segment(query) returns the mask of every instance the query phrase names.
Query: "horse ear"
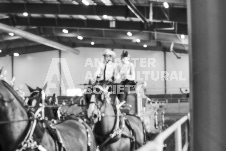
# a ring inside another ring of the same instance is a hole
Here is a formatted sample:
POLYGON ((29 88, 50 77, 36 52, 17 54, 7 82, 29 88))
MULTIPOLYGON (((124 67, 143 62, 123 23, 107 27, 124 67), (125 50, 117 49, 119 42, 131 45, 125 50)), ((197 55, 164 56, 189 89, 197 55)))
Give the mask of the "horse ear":
POLYGON ((52 97, 52 105, 55 104, 56 100, 56 94, 54 93, 52 97))
POLYGON ((47 85, 48 84, 47 81, 43 87, 43 90, 46 91, 47 85))
POLYGON ((27 88, 29 89, 30 93, 36 90, 30 87, 30 86, 26 84, 27 88))

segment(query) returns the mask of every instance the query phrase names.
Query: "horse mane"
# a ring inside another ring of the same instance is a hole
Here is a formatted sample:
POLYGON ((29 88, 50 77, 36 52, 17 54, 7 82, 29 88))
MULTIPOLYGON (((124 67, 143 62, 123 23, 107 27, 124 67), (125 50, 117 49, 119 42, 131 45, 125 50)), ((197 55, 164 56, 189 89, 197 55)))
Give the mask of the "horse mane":
POLYGON ((18 94, 14 88, 5 81, 3 80, 1 80, 2 84, 8 89, 6 90, 9 90, 13 95, 20 103, 23 108, 23 98, 18 94))

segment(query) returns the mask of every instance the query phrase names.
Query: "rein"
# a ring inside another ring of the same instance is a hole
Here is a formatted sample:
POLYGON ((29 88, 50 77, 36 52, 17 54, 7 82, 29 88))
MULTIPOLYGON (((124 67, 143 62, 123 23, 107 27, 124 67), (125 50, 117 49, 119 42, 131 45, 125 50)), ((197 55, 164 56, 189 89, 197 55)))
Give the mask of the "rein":
POLYGON ((29 121, 34 121, 36 119, 32 118, 30 119, 19 120, 9 121, 0 121, 0 125, 3 124, 9 124, 22 122, 29 121))
MULTIPOLYGON (((130 139, 131 143, 130 150, 131 151, 135 150, 136 136, 136 135, 129 122, 125 117, 121 117, 120 114, 120 107, 126 102, 124 101, 121 103, 117 104, 114 110, 115 111, 115 115, 105 115, 101 110, 103 103, 101 107, 94 101, 93 102, 91 97, 91 102, 89 103, 94 103, 98 111, 98 116, 99 114, 98 120, 99 122, 101 117, 107 117, 111 116, 112 117, 116 117, 115 119, 115 123, 113 128, 108 135, 103 137, 98 135, 93 132, 96 139, 98 139, 102 142, 98 147, 99 150, 102 150, 104 146, 108 143, 113 139, 113 143, 114 142, 118 141, 121 137, 124 137, 130 139), (126 128, 127 126, 130 131, 131 135, 126 134, 124 131, 125 126, 126 128), (121 118, 123 119, 120 120, 120 117, 121 118), (121 121, 121 124, 119 124, 120 122, 121 121)), ((103 91, 104 97, 103 99, 109 103, 111 98, 109 97, 107 89, 104 89, 104 88, 100 86, 96 87, 103 91)), ((116 100, 117 102, 120 100, 116 100)))
MULTIPOLYGON (((99 114, 98 120, 102 118, 100 117, 117 117, 115 118, 115 122, 114 126, 109 135, 103 137, 98 135, 94 133, 94 135, 97 139, 101 140, 105 140, 97 147, 101 150, 104 146, 105 145, 111 140, 116 137, 122 135, 124 126, 125 125, 119 126, 120 111, 119 108, 126 102, 121 103, 117 105, 116 104, 115 115, 106 115, 102 112, 101 111, 101 107, 95 102, 91 102, 89 103, 94 103, 98 110, 98 114, 99 114)), ((105 101, 108 101, 105 103, 110 103, 110 98, 108 94, 108 90, 107 92, 108 86, 105 90, 103 87, 99 86, 98 87, 101 91, 102 89, 102 91, 104 95, 105 101)))
MULTIPOLYGON (((19 103, 21 106, 26 112, 29 119, 18 120, 10 121, 0 121, 0 124, 9 124, 23 122, 28 121, 32 121, 30 122, 29 123, 28 130, 26 135, 22 142, 19 144, 16 150, 17 151, 21 151, 25 150, 29 148, 34 149, 36 148, 41 151, 47 151, 42 145, 38 145, 36 141, 34 141, 33 135, 38 121, 40 118, 40 113, 43 109, 43 107, 40 107, 35 113, 31 112, 31 110, 26 109, 23 104, 24 103, 22 97, 19 96, 17 92, 13 89, 13 87, 9 85, 6 81, 2 80, 1 81, 3 85, 15 98, 19 103)), ((10 101, 5 101, 3 97, 2 98, 3 102, 7 102, 8 103, 13 101, 15 99, 10 99, 10 101)))
POLYGON ((40 112, 42 112, 42 107, 41 107, 33 114, 31 115, 35 118, 34 119, 31 123, 28 131, 25 137, 22 142, 22 143, 19 144, 17 148, 20 148, 15 151, 22 151, 27 149, 28 148, 34 149, 36 148, 41 151, 47 151, 42 145, 38 145, 38 142, 34 140, 33 136, 34 132, 35 129, 38 122, 38 118, 40 118, 39 115, 40 117, 40 112))

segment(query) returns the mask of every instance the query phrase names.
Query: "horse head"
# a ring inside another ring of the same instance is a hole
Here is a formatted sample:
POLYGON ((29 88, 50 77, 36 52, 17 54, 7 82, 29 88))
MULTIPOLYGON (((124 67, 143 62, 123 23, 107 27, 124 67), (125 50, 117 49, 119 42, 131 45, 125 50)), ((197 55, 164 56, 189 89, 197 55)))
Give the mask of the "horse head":
POLYGON ((0 132, 0 145, 3 151, 4 150, 13 150, 17 147, 18 143, 19 142, 23 139, 27 129, 28 125, 28 115, 26 110, 23 105, 23 100, 13 88, 11 85, 3 80, 0 80, 0 121, 4 123, 2 124, 1 122, 0 127, 1 131, 0 132), (25 120, 22 122, 16 122, 14 121, 19 121, 17 120, 25 120), (11 123, 15 122, 14 123, 14 124, 11 123))
POLYGON ((36 87, 38 88, 34 89, 27 85, 28 88, 31 94, 27 98, 25 102, 25 105, 29 108, 33 110, 34 112, 38 110, 41 106, 49 105, 52 107, 45 107, 45 113, 46 117, 50 120, 51 119, 55 119, 57 114, 55 110, 56 110, 53 106, 54 101, 55 103, 56 97, 54 93, 51 98, 47 98, 45 92, 46 85, 42 88, 36 87))
POLYGON ((87 112, 88 118, 93 118, 93 119, 95 122, 100 121, 101 117, 100 112, 105 109, 103 109, 107 102, 109 104, 111 99, 110 98, 110 93, 108 91, 108 87, 99 85, 94 85, 96 86, 91 87, 91 92, 89 89, 85 95, 85 99, 88 99, 88 107, 87 112))

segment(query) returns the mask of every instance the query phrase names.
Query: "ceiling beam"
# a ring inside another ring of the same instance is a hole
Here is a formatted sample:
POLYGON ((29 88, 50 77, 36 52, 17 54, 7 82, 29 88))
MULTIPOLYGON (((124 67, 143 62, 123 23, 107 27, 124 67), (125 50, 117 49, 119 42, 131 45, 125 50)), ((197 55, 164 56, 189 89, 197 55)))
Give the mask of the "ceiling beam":
POLYGON ((151 25, 150 24, 146 17, 141 13, 133 3, 129 0, 125 0, 125 2, 127 5, 127 6, 133 14, 137 16, 137 18, 138 18, 147 26, 151 25))
MULTIPOLYGON (((57 41, 63 44, 74 48, 81 47, 94 47, 107 48, 118 49, 116 48, 125 49, 143 50, 160 51, 169 51, 170 46, 170 42, 166 43, 163 43, 160 45, 156 42, 151 41, 146 43, 149 46, 146 48, 143 47, 144 42, 138 43, 133 42, 129 40, 125 40, 117 39, 119 40, 105 39, 97 39, 99 38, 94 39, 90 38, 86 38, 81 41, 76 38, 64 37, 48 37, 53 40, 57 39, 57 41), (93 46, 89 43, 94 40, 95 44, 94 46, 93 46)), ((2 54, 1 52, 0 56, 12 55, 15 52, 22 54, 23 54, 46 51, 54 50, 54 48, 49 47, 40 45, 31 41, 26 41, 28 40, 23 41, 22 39, 18 39, 18 40, 13 41, 9 47, 5 48, 1 48, 2 50, 2 54)), ((175 51, 179 53, 187 53, 187 49, 186 51, 181 45, 175 44, 175 51)), ((0 43, 0 47, 5 44, 4 43, 0 43)))
POLYGON ((11 48, 3 50, 1 54, 0 52, 0 57, 3 57, 8 55, 10 56, 14 54, 12 53, 19 53, 20 55, 22 54, 26 54, 39 52, 50 51, 57 50, 55 49, 54 48, 43 45, 37 44, 36 42, 36 44, 28 46, 19 47, 15 48, 11 48))
MULTIPOLYGON (((30 14, 40 14, 42 15, 46 14, 59 15, 90 15, 95 16, 93 15, 101 16, 106 15, 116 17, 122 17, 126 18, 131 17, 137 17, 126 7, 128 6, 120 6, 92 5, 88 6, 88 7, 83 5, 57 4, 43 4, 25 3, 27 4, 19 3, 1 3, 0 8, 0 13, 3 14, 22 14, 23 12, 27 12, 30 14)), ((168 13, 169 17, 169 21, 173 21, 177 22, 186 23, 187 21, 187 10, 184 6, 184 8, 170 7, 168 13), (182 17, 177 17, 180 16, 182 17)), ((161 11, 162 6, 155 6, 154 4, 153 9, 153 20, 166 20, 165 16, 163 14, 162 9, 161 11)), ((137 6, 136 5, 137 9, 144 18, 145 19, 149 19, 149 15, 150 7, 148 6, 137 6)))
MULTIPOLYGON (((88 38, 94 41, 98 39, 104 42, 103 40, 107 39, 112 40, 118 40, 123 41, 125 40, 130 41, 124 44, 129 45, 131 44, 133 40, 140 39, 142 44, 143 43, 158 42, 166 43, 170 43, 170 45, 173 41, 175 44, 181 44, 187 47, 188 43, 188 36, 185 36, 185 39, 181 39, 180 35, 167 33, 158 32, 140 31, 132 31, 133 35, 132 37, 127 36, 127 30, 120 30, 120 31, 113 29, 106 29, 108 30, 101 29, 97 29, 75 28, 70 28, 68 34, 63 33, 62 30, 64 28, 48 28, 42 27, 38 28, 30 28, 26 29, 27 32, 35 34, 49 39, 54 41, 58 41, 56 37, 62 37, 74 39, 77 39, 77 36, 80 35, 84 37, 84 40, 88 38)), ((22 39, 20 36, 15 36, 11 37, 6 33, 2 33, 0 40, 0 49, 4 49, 8 47, 15 47, 21 43, 25 43, 29 40, 22 39)), ((80 43, 80 40, 76 42, 80 43)))
POLYGON ((79 54, 79 50, 74 49, 67 46, 61 44, 54 41, 49 40, 31 33, 24 31, 14 27, 10 26, 0 23, 0 30, 10 33, 11 32, 17 35, 18 36, 22 37, 29 40, 42 44, 56 49, 64 51, 73 53, 78 54, 79 54))
POLYGON ((151 2, 163 2, 161 3, 165 2, 177 4, 181 4, 186 5, 187 4, 186 0, 148 0, 151 2))
MULTIPOLYGON (((53 18, 32 18, 18 17, 14 16, 13 18, 14 22, 15 22, 14 26, 28 26, 33 27, 31 26, 44 27, 54 27, 75 28, 80 28, 101 29, 108 29, 127 30, 148 31, 155 31, 155 28, 172 28, 171 23, 156 22, 152 24, 152 26, 148 28, 145 28, 145 26, 142 22, 124 21, 115 21, 115 27, 110 27, 110 21, 108 20, 92 20, 72 19, 63 19, 57 18, 59 19, 53 18)), ((188 32, 187 28, 187 24, 179 23, 177 23, 178 30, 177 34, 187 34, 188 32)), ((2 23, 10 25, 12 24, 11 20, 13 20, 10 18, 6 18, 4 19, 0 19, 0 23, 2 23)), ((172 33, 176 33, 176 31, 172 30, 167 30, 169 31, 164 31, 167 32, 172 33)))
MULTIPOLYGON (((135 50, 156 51, 165 51, 169 52, 169 48, 163 47, 163 48, 155 46, 150 47, 146 48, 139 46, 140 45, 134 46, 127 46, 120 44, 95 44, 94 46, 90 46, 90 44, 86 43, 79 43, 81 44, 77 44, 76 43, 75 48, 79 49, 77 48, 81 47, 104 48, 121 49, 131 49, 135 50)), ((54 51, 56 50, 51 47, 50 47, 43 45, 35 44, 33 45, 20 47, 7 49, 0 53, 0 57, 3 57, 9 55, 14 55, 12 54, 16 52, 19 53, 21 56, 21 54, 25 54, 41 52, 50 51, 54 51)), ((187 51, 185 51, 182 49, 176 49, 174 50, 178 53, 182 53, 187 54, 187 51)))

